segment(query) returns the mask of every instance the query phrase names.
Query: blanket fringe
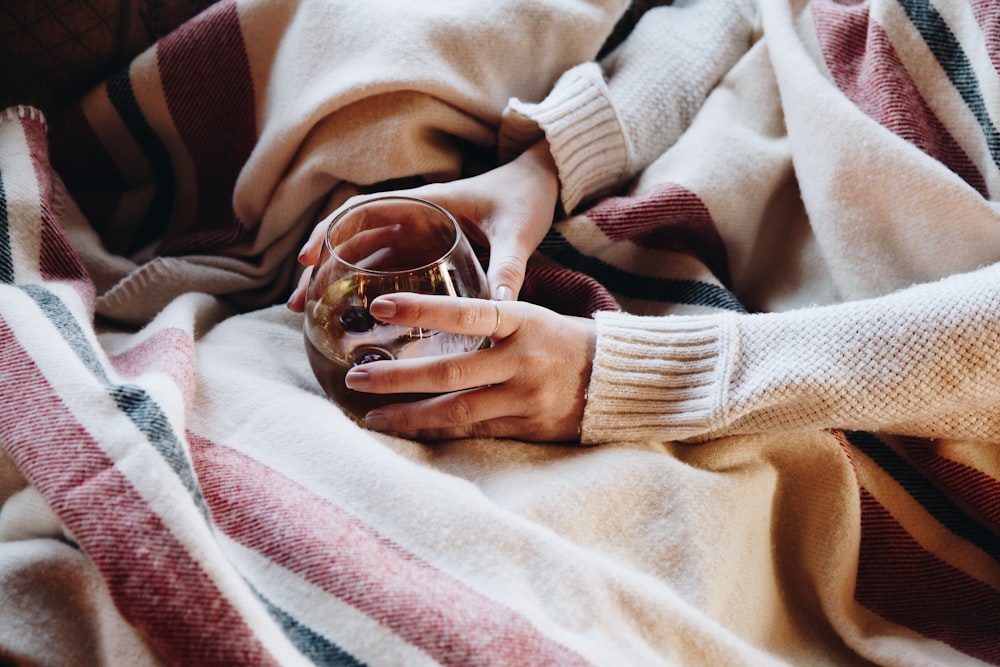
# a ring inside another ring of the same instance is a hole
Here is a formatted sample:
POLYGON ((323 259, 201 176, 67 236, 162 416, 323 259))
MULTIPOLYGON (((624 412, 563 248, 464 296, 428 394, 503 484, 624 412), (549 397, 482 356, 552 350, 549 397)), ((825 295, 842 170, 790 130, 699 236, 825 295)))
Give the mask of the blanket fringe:
POLYGON ((47 126, 47 122, 44 113, 39 109, 35 107, 26 105, 16 105, 18 106, 9 107, 0 112, 0 124, 7 122, 26 120, 38 121, 47 126))

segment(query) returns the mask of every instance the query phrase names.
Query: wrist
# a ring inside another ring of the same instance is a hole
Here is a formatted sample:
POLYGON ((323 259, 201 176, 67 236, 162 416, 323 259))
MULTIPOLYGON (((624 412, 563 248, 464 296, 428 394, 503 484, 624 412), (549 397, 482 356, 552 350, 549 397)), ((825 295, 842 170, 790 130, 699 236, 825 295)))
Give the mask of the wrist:
POLYGON ((540 190, 544 190, 550 199, 554 202, 553 206, 558 202, 560 185, 557 165, 552 155, 548 141, 543 138, 529 147, 521 156, 528 166, 534 186, 540 190))

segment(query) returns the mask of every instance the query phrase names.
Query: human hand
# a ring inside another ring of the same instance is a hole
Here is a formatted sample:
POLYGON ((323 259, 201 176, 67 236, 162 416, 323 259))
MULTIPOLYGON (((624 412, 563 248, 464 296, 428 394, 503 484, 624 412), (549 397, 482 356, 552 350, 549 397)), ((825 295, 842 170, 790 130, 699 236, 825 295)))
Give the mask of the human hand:
MULTIPOLYGON (((559 193, 559 184, 555 166, 546 141, 541 140, 513 161, 479 175, 451 182, 430 184, 397 193, 423 198, 438 204, 454 215, 471 241, 490 246, 490 257, 487 276, 493 298, 504 301, 516 299, 523 284, 527 261, 551 227, 559 193)), ((311 273, 311 268, 318 260, 326 230, 325 225, 319 224, 314 228, 299 257, 299 261, 308 267, 288 302, 288 308, 301 313, 305 304, 305 293, 311 273)), ((357 199, 352 197, 344 206, 356 203, 357 199)))
POLYGON ((352 368, 344 379, 350 389, 381 394, 404 393, 431 393, 440 395, 410 403, 397 403, 370 411, 364 421, 369 429, 425 440, 438 440, 468 437, 506 437, 532 441, 574 441, 579 435, 595 348, 595 326, 591 319, 564 316, 526 302, 504 302, 409 293, 398 293, 378 297, 369 305, 372 315, 387 323, 478 336, 492 336, 492 347, 467 353, 435 357, 373 362, 352 368))

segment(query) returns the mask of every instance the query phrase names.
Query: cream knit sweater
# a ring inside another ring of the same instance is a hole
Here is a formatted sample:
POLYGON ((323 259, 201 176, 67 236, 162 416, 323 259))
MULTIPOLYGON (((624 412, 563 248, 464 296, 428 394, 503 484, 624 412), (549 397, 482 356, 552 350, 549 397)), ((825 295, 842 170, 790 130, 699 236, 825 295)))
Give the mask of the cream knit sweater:
MULTIPOLYGON (((694 160, 681 164, 697 145, 705 152, 728 150, 733 163, 762 158, 740 155, 743 146, 718 147, 726 138, 695 118, 704 102, 707 115, 726 105, 736 120, 773 115, 769 125, 782 127, 780 161, 793 166, 809 239, 788 244, 777 256, 786 268, 815 265, 819 279, 772 279, 763 290, 748 273, 735 270, 737 298, 754 288, 754 300, 780 312, 645 317, 626 313, 599 313, 597 349, 583 426, 583 442, 594 443, 630 436, 696 440, 740 433, 842 428, 946 438, 1000 440, 1000 263, 1000 215, 990 193, 977 192, 926 152, 887 130, 896 120, 859 107, 866 98, 830 73, 845 65, 843 46, 821 31, 823 17, 787 2, 717 2, 702 0, 649 10, 623 45, 600 64, 581 65, 567 72, 542 102, 512 100, 505 117, 506 139, 524 142, 536 127, 545 133, 559 168, 566 211, 629 182, 655 161, 666 165, 644 179, 689 183, 707 204, 734 261, 749 266, 766 219, 734 221, 725 210, 756 187, 738 174, 720 184, 694 160), (762 95, 750 78, 771 80, 779 96, 762 95)), ((927 53, 913 45, 913 24, 880 14, 875 2, 870 14, 899 54, 900 67, 929 97, 928 104, 977 163, 988 185, 996 179, 997 166, 983 147, 983 129, 963 110, 942 71, 916 64, 927 53)), ((981 68, 985 89, 996 84, 996 71, 981 68)), ((869 97, 886 93, 872 84, 869 97)))

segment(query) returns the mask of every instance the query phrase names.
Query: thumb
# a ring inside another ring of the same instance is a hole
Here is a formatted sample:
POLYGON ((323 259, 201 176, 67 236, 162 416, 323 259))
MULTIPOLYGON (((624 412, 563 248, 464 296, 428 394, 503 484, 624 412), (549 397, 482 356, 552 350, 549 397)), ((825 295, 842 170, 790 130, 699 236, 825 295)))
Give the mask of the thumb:
POLYGON ((528 254, 520 249, 500 247, 494 246, 491 251, 487 275, 493 298, 501 301, 516 300, 524 281, 528 254))

